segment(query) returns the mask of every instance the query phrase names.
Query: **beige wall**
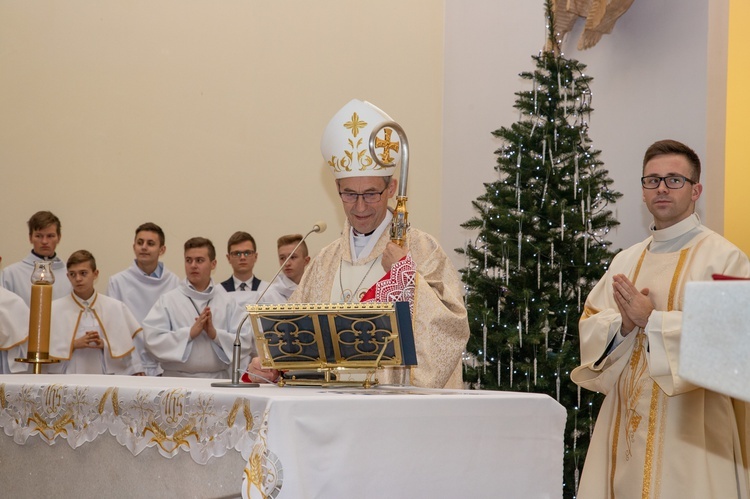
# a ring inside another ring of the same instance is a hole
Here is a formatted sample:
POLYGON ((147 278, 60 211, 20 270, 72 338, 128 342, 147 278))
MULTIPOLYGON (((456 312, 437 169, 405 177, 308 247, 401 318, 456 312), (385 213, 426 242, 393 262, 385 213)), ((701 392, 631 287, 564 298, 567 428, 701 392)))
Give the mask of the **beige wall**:
POLYGON ((147 220, 160 224, 167 233, 166 265, 183 277, 181 244, 192 235, 211 237, 220 253, 216 279, 231 273, 224 257, 226 240, 234 230, 249 230, 259 242, 260 259, 255 273, 269 280, 276 271, 275 240, 281 234, 307 231, 317 219, 328 222, 329 231, 309 238, 312 252, 335 238, 344 220, 333 184, 319 152, 319 140, 327 120, 352 97, 369 100, 384 109, 406 129, 410 143, 409 208, 411 222, 439 237, 443 67, 443 3, 432 0, 398 1, 289 0, 285 1, 233 0, 1 0, 0 7, 0 252, 5 266, 24 257, 29 249, 25 221, 37 210, 50 209, 63 220, 63 238, 58 252, 64 257, 83 247, 94 252, 102 272, 98 286, 103 292, 108 276, 129 265, 134 227, 147 220))
MULTIPOLYGON (((587 74, 592 75, 593 111, 590 121, 590 137, 613 181, 612 188, 624 194, 612 208, 621 225, 611 232, 612 249, 625 248, 647 237, 651 217, 643 203, 639 180, 643 153, 656 139, 671 138, 685 142, 696 150, 705 164, 703 179, 705 190, 698 207, 702 220, 712 229, 722 232, 723 168, 723 84, 726 67, 726 0, 688 0, 636 1, 617 22, 612 33, 604 36, 594 48, 580 52, 575 47, 585 23, 581 18, 563 44, 564 54, 587 65, 587 74)), ((444 120, 445 124, 443 182, 444 207, 441 243, 448 250, 461 246, 476 234, 456 228, 476 214, 469 202, 484 192, 481 182, 496 180, 494 151, 502 144, 489 132, 518 120, 518 111, 513 108, 517 92, 531 87, 517 73, 535 69, 531 58, 545 43, 545 22, 542 1, 510 0, 446 0, 446 26, 444 120), (453 205, 448 199, 461 199, 453 205)), ((456 254, 454 261, 459 267, 466 263, 456 254)))

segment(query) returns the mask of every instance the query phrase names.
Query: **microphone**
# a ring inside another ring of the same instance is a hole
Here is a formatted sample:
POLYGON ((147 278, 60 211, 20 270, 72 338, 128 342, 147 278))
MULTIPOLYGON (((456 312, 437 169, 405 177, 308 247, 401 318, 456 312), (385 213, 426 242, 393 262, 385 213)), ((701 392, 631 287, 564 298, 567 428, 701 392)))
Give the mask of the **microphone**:
MULTIPOLYGON (((240 368, 241 352, 241 346, 240 335, 242 327, 249 316, 246 314, 237 329, 235 341, 233 345, 233 351, 231 367, 232 376, 230 382, 219 382, 211 383, 211 387, 222 387, 237 388, 258 387, 259 383, 240 383, 241 372, 245 370, 240 368)), ((267 286, 260 295, 255 303, 256 306, 281 272, 291 257, 311 233, 323 233, 327 228, 327 224, 322 221, 317 221, 309 232, 304 236, 285 260, 267 286)))

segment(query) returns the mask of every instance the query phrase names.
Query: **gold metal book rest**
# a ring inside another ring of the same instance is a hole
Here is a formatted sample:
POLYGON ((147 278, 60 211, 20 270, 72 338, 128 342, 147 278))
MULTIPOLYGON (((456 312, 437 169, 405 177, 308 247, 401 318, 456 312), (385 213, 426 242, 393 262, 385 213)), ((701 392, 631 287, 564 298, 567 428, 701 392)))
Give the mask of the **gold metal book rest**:
POLYGON ((247 310, 263 367, 287 371, 280 385, 339 387, 344 386, 361 386, 368 388, 379 384, 376 374, 379 369, 392 366, 413 366, 417 364, 409 305, 405 302, 383 303, 338 303, 259 305, 247 305, 247 310), (359 379, 342 379, 346 377, 354 377, 359 379))

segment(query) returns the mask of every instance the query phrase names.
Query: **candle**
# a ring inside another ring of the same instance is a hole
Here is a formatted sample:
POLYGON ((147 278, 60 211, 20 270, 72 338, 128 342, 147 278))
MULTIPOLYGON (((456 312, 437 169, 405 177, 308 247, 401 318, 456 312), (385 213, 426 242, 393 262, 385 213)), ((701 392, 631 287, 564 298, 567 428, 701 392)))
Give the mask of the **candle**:
POLYGON ((36 358, 42 357, 47 357, 49 352, 50 323, 53 286, 44 282, 43 284, 32 284, 31 291, 29 326, 28 353, 30 357, 35 354, 36 358))

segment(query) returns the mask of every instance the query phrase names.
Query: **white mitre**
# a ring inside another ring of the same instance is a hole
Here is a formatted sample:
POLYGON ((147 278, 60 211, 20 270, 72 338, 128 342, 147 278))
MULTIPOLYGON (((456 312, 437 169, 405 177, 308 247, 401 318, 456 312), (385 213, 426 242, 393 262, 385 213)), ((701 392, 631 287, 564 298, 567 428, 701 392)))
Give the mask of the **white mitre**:
POLYGON ((375 149, 382 163, 394 165, 385 168, 372 159, 369 149, 369 141, 372 131, 379 128, 385 122, 394 121, 384 112, 369 102, 353 99, 335 114, 326 127, 321 142, 321 152, 330 167, 336 179, 351 177, 384 176, 392 176, 400 160, 399 150, 401 145, 397 134, 388 127, 379 133, 375 143, 375 149))

